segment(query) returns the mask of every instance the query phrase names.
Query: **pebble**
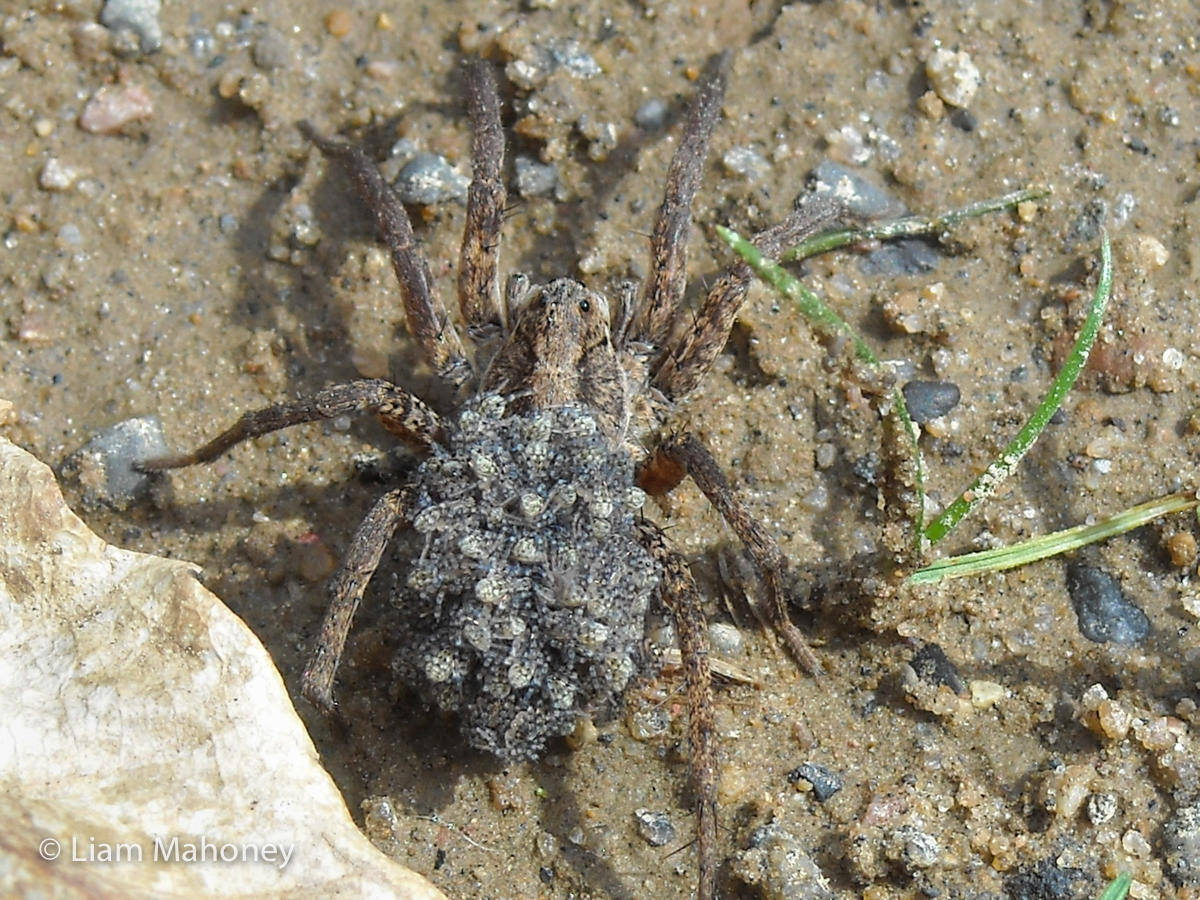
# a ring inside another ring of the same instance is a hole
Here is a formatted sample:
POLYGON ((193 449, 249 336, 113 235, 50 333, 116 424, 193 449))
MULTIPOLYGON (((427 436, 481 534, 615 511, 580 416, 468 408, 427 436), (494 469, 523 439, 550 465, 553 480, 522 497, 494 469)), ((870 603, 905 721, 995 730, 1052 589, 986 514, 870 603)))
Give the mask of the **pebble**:
POLYGON ((910 381, 901 389, 912 420, 918 423, 924 423, 945 415, 958 405, 961 396, 959 387, 951 382, 933 381, 910 381))
POLYGON ((557 185, 558 173, 556 166, 549 164, 543 164, 528 156, 519 156, 514 159, 516 188, 519 195, 526 198, 551 194, 557 185))
POLYGON ((765 180, 771 173, 771 164, 761 153, 749 146, 732 147, 722 155, 722 162, 727 172, 731 174, 738 175, 751 182, 757 182, 765 180))
POLYGON ((709 625, 709 638, 712 651, 726 657, 735 657, 741 655, 745 642, 744 637, 740 630, 732 624, 721 622, 715 622, 709 625))
POLYGON ((635 811, 638 833, 649 845, 657 847, 673 842, 676 838, 676 830, 668 815, 664 813, 651 811, 644 808, 640 808, 635 811))
POLYGON ((802 842, 793 834, 777 823, 773 822, 755 829, 751 836, 748 849, 736 853, 731 865, 732 874, 745 884, 756 887, 763 900, 834 900, 835 894, 817 864, 806 851, 802 842))
POLYGON ((85 132, 95 134, 111 134, 117 132, 128 122, 153 116, 153 103, 149 94, 143 86, 136 84, 121 84, 102 86, 87 103, 78 120, 79 127, 85 132))
POLYGON ((100 23, 113 32, 132 31, 137 37, 141 53, 153 53, 161 48, 163 35, 161 24, 159 18, 161 11, 161 0, 108 0, 100 14, 100 23))
POLYGON ((646 101, 635 111, 634 122, 639 128, 649 131, 658 131, 665 125, 669 106, 661 99, 653 98, 646 101))
POLYGON ((812 786, 812 792, 818 801, 824 802, 841 790, 845 782, 841 775, 822 765, 810 762, 805 762, 787 774, 787 781, 794 784, 802 780, 812 786))
POLYGON ((911 668, 922 681, 935 686, 945 685, 957 694, 961 694, 966 686, 957 668, 949 659, 939 645, 930 642, 917 651, 910 663, 911 668))
POLYGON ((1162 827, 1163 850, 1168 873, 1173 882, 1180 887, 1200 886, 1200 802, 1177 809, 1173 815, 1162 827))
POLYGON ((273 28, 267 28, 254 44, 251 53, 252 60, 259 69, 269 70, 283 68, 289 63, 291 56, 291 49, 287 41, 281 33, 273 28))
POLYGON ((938 96, 944 103, 957 107, 964 107, 970 103, 982 82, 980 72, 973 62, 969 54, 964 51, 955 52, 944 48, 939 48, 932 53, 926 61, 925 72, 930 85, 938 96))
POLYGON ((1196 537, 1189 531, 1181 531, 1169 536, 1164 543, 1172 565, 1181 568, 1189 568, 1196 564, 1198 553, 1196 537))
MULTIPOLYGON (((809 185, 816 194, 831 194, 840 201, 851 216, 867 220, 900 218, 908 214, 908 209, 903 203, 869 181, 861 174, 835 161, 826 159, 816 165, 809 177, 809 185)), ((862 258, 859 266, 862 273, 870 277, 925 274, 935 270, 939 260, 937 252, 923 240, 898 240, 888 242, 862 258)))
POLYGON ((348 11, 341 9, 331 10, 325 17, 324 24, 327 33, 336 38, 342 38, 349 34, 353 26, 353 17, 348 11))
POLYGON ((859 173, 831 160, 823 160, 815 166, 809 178, 810 185, 816 194, 832 194, 843 203, 849 214, 866 219, 893 218, 905 215, 908 211, 904 204, 882 189, 873 184, 859 173))
POLYGON ((161 422, 157 415, 124 420, 98 433, 86 444, 63 460, 60 475, 79 485, 84 506, 92 509, 104 506, 120 511, 126 509, 150 490, 152 476, 132 468, 135 462, 168 453, 161 422))
POLYGON ((644 742, 653 740, 667 732, 670 727, 670 717, 667 711, 660 706, 656 706, 632 712, 626 718, 627 727, 631 737, 636 740, 644 742))
POLYGON ((1111 642, 1122 644, 1135 644, 1149 635, 1149 621, 1145 613, 1125 596, 1117 579, 1102 569, 1081 563, 1073 563, 1067 569, 1067 585, 1077 616, 1079 629, 1085 638, 1098 643, 1111 642))
POLYGON ((1088 819, 1095 826, 1103 825, 1112 819, 1116 813, 1118 806, 1118 800, 1114 794, 1106 792, 1092 793, 1087 799, 1085 807, 1088 819))
POLYGON ((39 175, 38 183, 43 190, 54 191, 64 191, 69 189, 75 182, 81 173, 79 169, 63 162, 55 157, 50 157, 46 161, 39 175))
POLYGON ((1075 890, 1075 885, 1083 876, 1083 872, 1076 868, 1059 866, 1054 858, 1045 858, 1031 868, 1021 870, 1005 880, 1005 896, 1030 900, 1073 900, 1082 895, 1075 890))
POLYGON ((402 167, 396 179, 395 186, 403 202, 413 204, 432 205, 451 200, 465 200, 471 180, 456 171, 445 158, 437 154, 423 152, 417 154, 402 167))
POLYGON ((886 855, 900 863, 910 875, 915 875, 916 870, 931 868, 939 864, 943 854, 942 848, 934 836, 911 825, 901 825, 889 834, 885 849, 886 855))

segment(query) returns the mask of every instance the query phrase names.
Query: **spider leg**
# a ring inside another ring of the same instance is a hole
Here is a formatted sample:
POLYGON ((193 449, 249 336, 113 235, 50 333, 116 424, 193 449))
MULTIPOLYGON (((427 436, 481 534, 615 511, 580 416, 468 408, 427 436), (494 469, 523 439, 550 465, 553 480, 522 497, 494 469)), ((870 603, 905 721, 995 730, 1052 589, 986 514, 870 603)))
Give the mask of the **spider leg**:
POLYGON ((468 108, 473 131, 472 158, 472 181, 469 189, 457 284, 459 307, 469 335, 503 328, 505 324, 504 309, 501 305, 498 271, 498 255, 506 193, 501 175, 504 153, 504 139, 500 121, 499 100, 493 71, 486 62, 477 59, 469 61, 466 70, 468 108))
POLYGON ((307 398, 244 413, 234 425, 194 451, 144 460, 136 466, 144 472, 178 468, 211 461, 242 441, 295 425, 365 411, 376 413, 384 427, 418 451, 427 452, 441 439, 441 424, 438 415, 415 395, 387 381, 375 379, 355 381, 327 388, 307 398))
POLYGON ((658 527, 646 521, 639 523, 639 541, 663 568, 662 597, 674 616, 687 688, 691 773, 697 798, 697 848, 699 868, 698 900, 710 900, 715 896, 717 803, 717 753, 707 632, 698 589, 685 561, 658 527))
POLYGON ((368 584, 378 566, 384 551, 393 534, 407 519, 412 503, 411 491, 407 486, 385 493, 373 506, 355 533, 344 561, 329 583, 329 605, 314 649, 302 675, 302 692, 323 714, 330 715, 334 712, 333 682, 353 619, 368 584))
MULTIPOLYGON (((752 276, 749 265, 740 261, 725 271, 707 294, 698 311, 695 324, 667 348, 650 382, 670 400, 681 399, 696 388, 726 344, 737 314, 747 295, 752 276)), ((843 213, 842 205, 829 196, 810 196, 780 223, 755 235, 752 241, 767 259, 771 259, 828 225, 843 213)))
POLYGON ((423 355, 439 376, 457 388, 462 386, 471 378, 471 369, 461 342, 442 305, 433 294, 431 286, 432 278, 428 265, 418 249, 409 217, 401 202, 375 166, 360 149, 344 141, 321 136, 309 123, 300 123, 301 130, 326 155, 338 159, 346 169, 360 199, 372 214, 378 236, 390 252, 393 268, 400 286, 407 323, 423 355))
POLYGON ((691 221, 691 204, 700 183, 703 165, 724 94, 731 55, 726 52, 714 58, 698 88, 683 135, 669 166, 664 197, 656 218, 651 240, 651 273, 646 283, 641 304, 632 320, 627 340, 660 348, 667 339, 684 295, 686 284, 686 244, 691 221))
POLYGON ((786 580, 788 563, 778 544, 746 508, 711 454, 698 438, 686 431, 670 436, 657 447, 654 454, 639 470, 639 484, 648 494, 661 495, 670 491, 689 475, 745 546, 762 574, 767 590, 769 619, 795 659, 809 674, 816 676, 821 672, 820 662, 788 615, 786 580))

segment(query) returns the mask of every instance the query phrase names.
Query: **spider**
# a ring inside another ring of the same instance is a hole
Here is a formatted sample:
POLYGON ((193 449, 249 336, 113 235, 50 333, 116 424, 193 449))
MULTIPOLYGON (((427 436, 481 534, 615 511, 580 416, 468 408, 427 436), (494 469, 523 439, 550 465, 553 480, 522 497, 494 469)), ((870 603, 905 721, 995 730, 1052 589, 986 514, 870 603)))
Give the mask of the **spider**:
MULTIPOLYGON (((473 134, 473 168, 457 281, 458 306, 475 354, 471 356, 439 300, 404 207, 360 148, 300 125, 319 150, 342 163, 392 258, 410 331, 428 364, 457 392, 458 410, 443 415, 400 386, 377 378, 331 386, 307 398, 246 413, 233 426, 193 452, 146 460, 142 469, 165 470, 211 461, 246 439, 298 424, 369 411, 422 458, 413 475, 372 505, 329 586, 329 607, 302 679, 303 694, 326 714, 334 713, 333 682, 355 612, 392 536, 410 545, 410 555, 391 599, 403 617, 396 674, 432 704, 456 714, 467 742, 506 760, 536 758, 551 738, 572 732, 579 715, 610 712, 647 660, 645 616, 659 602, 674 616, 686 680, 691 768, 697 807, 698 897, 715 895, 717 755, 705 620, 696 584, 685 561, 660 528, 639 515, 647 494, 662 496, 689 475, 742 541, 765 579, 770 622, 801 666, 816 675, 819 663, 786 612, 786 560, 773 538, 748 512, 711 455, 693 433, 674 431, 648 449, 643 443, 663 427, 669 410, 696 387, 723 348, 752 277, 743 263, 731 267, 711 288, 694 315, 683 303, 690 210, 723 97, 730 59, 726 53, 709 62, 668 173, 650 244, 650 276, 638 297, 633 287, 612 299, 566 277, 536 286, 516 275, 500 290, 498 256, 505 190, 502 178, 504 143, 496 81, 490 65, 478 59, 466 63, 466 97, 473 134)), ((754 239, 764 254, 773 255, 834 218, 833 204, 809 203, 754 239)))

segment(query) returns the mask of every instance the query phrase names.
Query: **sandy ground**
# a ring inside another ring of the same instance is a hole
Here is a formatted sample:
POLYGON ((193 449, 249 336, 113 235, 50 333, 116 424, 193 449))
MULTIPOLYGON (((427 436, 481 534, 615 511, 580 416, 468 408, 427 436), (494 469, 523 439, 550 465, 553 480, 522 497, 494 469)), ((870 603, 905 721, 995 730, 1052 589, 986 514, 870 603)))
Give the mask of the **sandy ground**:
MULTIPOLYGON (((445 398, 404 334, 390 271, 345 190, 294 128, 302 117, 329 131, 360 129, 382 152, 400 135, 470 171, 458 64, 465 48, 507 63, 506 126, 518 122, 509 149, 557 167, 556 192, 514 202, 506 223, 505 266, 542 278, 573 274, 599 287, 645 271, 645 239, 698 67, 718 48, 739 48, 691 236, 693 297, 730 258, 709 233, 717 222, 752 231, 780 217, 822 159, 849 165, 915 211, 936 211, 1038 182, 1055 188, 1048 202, 964 226, 933 272, 873 275, 854 254, 818 259, 806 275, 880 350, 919 377, 957 383, 963 402, 923 437, 933 502, 944 504, 1002 447, 1044 392, 1089 293, 1101 222, 1113 236, 1119 273, 1100 361, 1000 496, 947 540, 949 551, 1010 543, 1194 485, 1198 358, 1195 299, 1198 66, 1191 5, 991 3, 969 12, 950 2, 895 7, 832 2, 748 11, 736 4, 635 3, 602 12, 568 4, 263 4, 164 8, 162 48, 148 54, 98 26, 99 4, 84 0, 5 10, 0 28, 0 314, 5 324, 0 394, 15 404, 5 433, 54 464, 106 426, 135 415, 159 414, 172 446, 190 447, 244 411, 351 377, 388 374, 436 402, 445 398), (149 108, 109 135, 80 127, 80 116, 101 90, 149 108), (548 51, 594 62, 596 73, 538 70, 548 51), (634 114, 652 99, 666 104, 663 128, 639 127, 634 114), (721 161, 734 149, 753 149, 760 164, 748 175, 721 161)), ((758 683, 721 684, 723 886, 728 896, 823 897, 795 873, 815 865, 836 896, 1091 897, 1120 869, 1134 873, 1134 897, 1197 897, 1197 883, 1182 886, 1173 824, 1200 788, 1193 752, 1200 673, 1193 523, 1169 520, 1080 554, 1113 577, 1149 618, 1150 634, 1134 646, 1087 641, 1077 628, 1063 559, 884 600, 861 557, 880 549, 880 424, 833 349, 816 341, 790 306, 758 288, 717 368, 680 416, 705 439, 815 591, 797 616, 829 670, 819 682, 802 676, 756 627, 736 581, 719 572, 732 538, 695 489, 681 488, 659 515, 693 564, 714 620, 734 624, 742 642, 730 660, 758 683), (908 664, 925 643, 941 646, 963 690, 915 679, 908 664), (792 771, 808 762, 839 774, 843 788, 822 803, 792 771)), ((628 711, 576 752, 563 746, 536 765, 504 766, 464 750, 451 727, 390 686, 387 642, 367 617, 353 638, 339 689, 351 728, 338 734, 300 704, 352 810, 369 797, 390 797, 395 818, 371 817, 372 835, 453 897, 685 896, 695 881, 681 682, 669 672, 631 693, 628 711), (656 847, 639 830, 638 809, 669 818, 675 837, 656 847)), ((172 474, 152 497, 125 511, 85 510, 89 523, 112 543, 200 562, 206 583, 258 632, 293 689, 325 604, 322 584, 379 487, 358 476, 352 460, 391 445, 371 421, 339 422, 268 437, 209 466, 172 474)), ((448 201, 416 218, 440 294, 451 298, 463 207, 448 201)))

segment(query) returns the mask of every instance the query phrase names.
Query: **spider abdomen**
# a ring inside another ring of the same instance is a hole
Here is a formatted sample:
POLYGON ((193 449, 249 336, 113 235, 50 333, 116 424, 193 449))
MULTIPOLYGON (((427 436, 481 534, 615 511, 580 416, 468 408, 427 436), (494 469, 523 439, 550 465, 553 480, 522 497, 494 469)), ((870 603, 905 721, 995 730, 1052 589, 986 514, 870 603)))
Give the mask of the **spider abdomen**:
POLYGON ((400 677, 438 707, 457 713, 468 742, 508 760, 540 756, 548 738, 571 732, 580 713, 602 714, 610 710, 642 663, 646 614, 661 580, 660 567, 638 541, 634 519, 645 498, 634 482, 634 463, 628 452, 612 445, 594 416, 584 408, 562 407, 506 416, 506 398, 492 393, 467 404, 444 444, 413 475, 416 503, 393 603, 400 609, 400 647, 395 666, 400 677))

